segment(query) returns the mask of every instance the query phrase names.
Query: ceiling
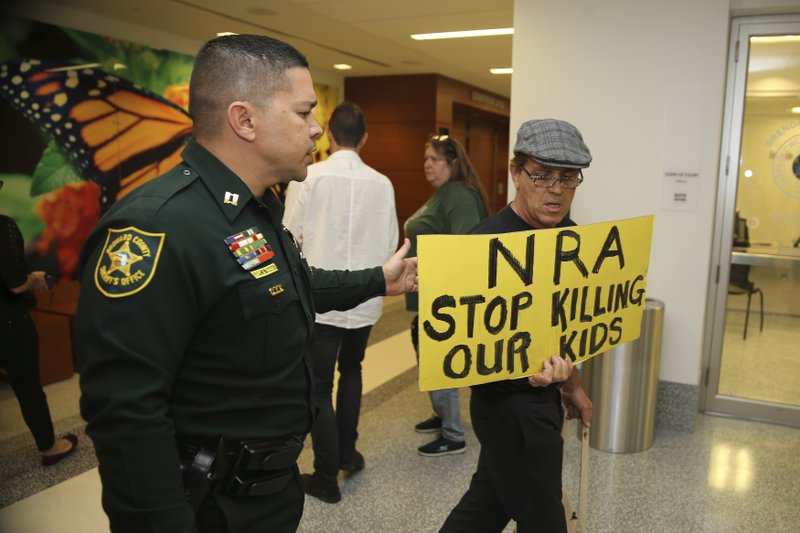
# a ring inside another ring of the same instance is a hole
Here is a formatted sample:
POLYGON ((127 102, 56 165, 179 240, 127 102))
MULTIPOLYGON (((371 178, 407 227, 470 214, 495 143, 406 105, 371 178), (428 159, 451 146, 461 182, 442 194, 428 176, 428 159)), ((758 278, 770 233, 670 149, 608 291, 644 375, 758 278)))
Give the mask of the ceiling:
MULTIPOLYGON (((431 41, 412 41, 410 34, 513 26, 513 0, 401 0, 65 0, 49 0, 36 3, 38 12, 51 8, 80 12, 146 28, 174 36, 177 44, 174 50, 194 54, 203 42, 215 36, 217 32, 254 33, 266 34, 289 42, 306 55, 314 71, 328 71, 346 76, 392 75, 422 73, 438 73, 504 96, 510 96, 510 75, 490 75, 489 68, 511 67, 512 35, 431 41), (344 73, 334 70, 332 64, 348 63, 354 68, 344 73), (197 44, 192 50, 185 50, 187 40, 197 44)), ((30 0, 19 11, 24 15, 32 11, 30 0)))

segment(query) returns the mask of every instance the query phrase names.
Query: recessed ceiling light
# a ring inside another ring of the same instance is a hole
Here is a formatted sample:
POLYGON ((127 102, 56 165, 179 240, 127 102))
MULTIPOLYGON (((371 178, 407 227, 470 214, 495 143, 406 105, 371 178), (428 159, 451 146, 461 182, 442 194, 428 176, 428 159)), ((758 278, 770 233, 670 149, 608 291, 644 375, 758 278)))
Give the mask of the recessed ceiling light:
POLYGON ((217 37, 229 36, 234 35, 238 35, 237 33, 231 32, 219 32, 215 35, 217 35, 217 37))
POLYGON ((513 68, 508 67, 506 68, 494 68, 490 69, 490 73, 493 74, 497 75, 506 74, 512 74, 513 72, 513 68))
POLYGON ((445 32, 421 34, 412 34, 410 38, 417 40, 448 39, 453 38, 478 37, 504 35, 509 35, 514 33, 514 28, 496 28, 492 29, 485 29, 445 32))
POLYGON ((796 114, 800 114, 800 107, 793 107, 791 110, 791 112, 796 114))
POLYGON ((333 67, 338 70, 351 70, 352 68, 352 66, 348 64, 334 64, 333 67))

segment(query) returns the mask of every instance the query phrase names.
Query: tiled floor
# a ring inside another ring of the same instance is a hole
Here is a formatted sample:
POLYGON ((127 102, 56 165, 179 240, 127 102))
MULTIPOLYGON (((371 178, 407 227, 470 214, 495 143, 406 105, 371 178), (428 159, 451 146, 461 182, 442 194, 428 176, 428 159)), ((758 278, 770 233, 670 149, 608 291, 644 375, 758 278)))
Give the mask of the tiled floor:
POLYGON ((720 374, 719 393, 725 395, 777 403, 800 405, 800 341, 800 317, 772 314, 765 314, 764 330, 759 332, 759 316, 757 311, 751 310, 747 338, 743 340, 745 313, 741 311, 728 311, 726 315, 722 362, 720 374))
MULTIPOLYGON (((652 448, 641 453, 616 455, 591 449, 587 531, 591 533, 764 532, 793 533, 800 530, 800 460, 800 429, 700 415, 694 433, 656 433, 652 448)), ((398 373, 396 392, 371 402, 361 421, 359 447, 368 461, 365 471, 342 484, 343 501, 333 506, 308 497, 299 531, 305 533, 435 532, 465 489, 477 459, 478 446, 467 419, 467 453, 435 459, 419 457, 414 449, 431 437, 414 433, 413 424, 429 416, 429 403, 405 370, 415 365, 405 330, 370 346, 364 377, 375 398, 387 387, 375 388, 398 373)), ((39 533, 52 532, 107 533, 108 526, 99 504, 100 485, 95 468, 0 510, 0 533, 39 533)), ((50 401, 64 421, 73 420, 77 407, 77 384, 75 380, 48 387, 50 401)), ((14 428, 14 400, 0 390, 0 439, 23 441, 19 424, 14 428)), ((568 437, 565 455, 565 489, 577 500, 579 444, 577 438, 568 437)), ((312 458, 308 445, 300 460, 301 471, 310 471, 312 458)), ((461 396, 466 414, 469 394, 466 390, 461 396)), ((0 471, 0 484, 7 477, 0 471)), ((514 531, 511 523, 505 532, 514 531)))

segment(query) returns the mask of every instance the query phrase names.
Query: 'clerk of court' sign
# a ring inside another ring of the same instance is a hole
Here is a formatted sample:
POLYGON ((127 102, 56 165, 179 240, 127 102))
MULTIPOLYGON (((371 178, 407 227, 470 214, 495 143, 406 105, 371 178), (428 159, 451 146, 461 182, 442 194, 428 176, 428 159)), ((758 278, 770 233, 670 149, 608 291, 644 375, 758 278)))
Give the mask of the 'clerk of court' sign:
POLYGON ((580 362, 639 336, 644 303, 653 221, 652 215, 639 218, 581 226, 492 235, 427 235, 418 237, 419 279, 420 390, 430 390, 458 387, 533 375, 540 371, 544 360, 555 354, 580 362))

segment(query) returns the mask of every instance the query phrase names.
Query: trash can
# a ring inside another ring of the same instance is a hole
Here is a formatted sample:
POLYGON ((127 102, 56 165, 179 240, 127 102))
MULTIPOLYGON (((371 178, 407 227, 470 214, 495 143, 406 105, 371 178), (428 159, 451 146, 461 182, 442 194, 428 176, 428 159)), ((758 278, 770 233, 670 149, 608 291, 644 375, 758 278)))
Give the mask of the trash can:
POLYGON ((582 385, 593 402, 593 417, 590 438, 590 446, 595 449, 616 453, 640 452, 652 447, 663 324, 664 304, 660 301, 647 298, 643 312, 640 337, 630 342, 617 346, 611 350, 584 363, 581 371, 582 385))

